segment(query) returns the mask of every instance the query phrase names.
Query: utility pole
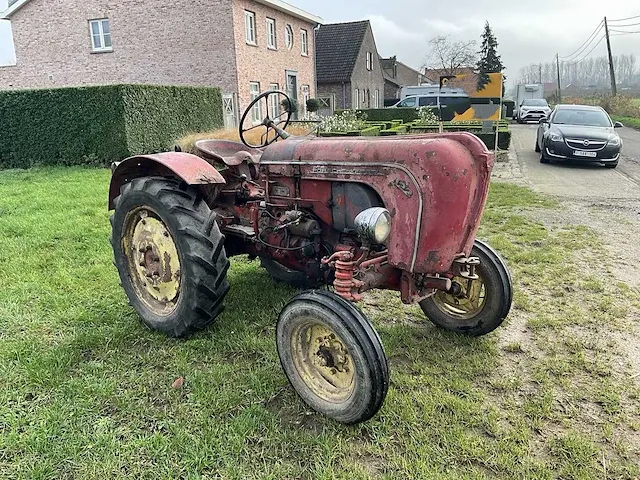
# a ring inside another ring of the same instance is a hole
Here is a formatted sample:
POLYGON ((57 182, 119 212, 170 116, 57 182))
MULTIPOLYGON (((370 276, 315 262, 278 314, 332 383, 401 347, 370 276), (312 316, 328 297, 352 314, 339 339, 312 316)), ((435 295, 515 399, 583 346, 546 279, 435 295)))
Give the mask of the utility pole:
POLYGON ((542 64, 539 64, 539 83, 542 83, 542 64))
POLYGON ((558 96, 558 103, 562 103, 561 82, 560 71, 559 54, 556 54, 557 72, 557 76, 558 96))
POLYGON ((611 49, 610 38, 608 27, 607 19, 608 18, 604 17, 604 22, 606 39, 608 52, 609 63, 611 83, 612 96, 617 96, 617 88, 616 84, 614 66, 612 53, 611 49))

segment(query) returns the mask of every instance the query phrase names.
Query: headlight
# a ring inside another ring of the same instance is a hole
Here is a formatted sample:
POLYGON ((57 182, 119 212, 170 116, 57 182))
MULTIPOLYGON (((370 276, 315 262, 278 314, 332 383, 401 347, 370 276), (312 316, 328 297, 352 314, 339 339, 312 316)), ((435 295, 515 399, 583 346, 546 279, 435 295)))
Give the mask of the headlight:
POLYGON ((608 145, 613 146, 620 146, 621 142, 621 141, 620 137, 613 137, 609 139, 608 144, 608 145))
POLYGON ((391 230, 391 216, 387 209, 380 207, 373 207, 365 210, 356 216, 355 220, 355 224, 358 234, 363 238, 377 244, 383 244, 389 237, 391 230))
POLYGON ((564 140, 562 135, 554 133, 552 133, 549 135, 549 139, 553 142, 561 142, 564 140))

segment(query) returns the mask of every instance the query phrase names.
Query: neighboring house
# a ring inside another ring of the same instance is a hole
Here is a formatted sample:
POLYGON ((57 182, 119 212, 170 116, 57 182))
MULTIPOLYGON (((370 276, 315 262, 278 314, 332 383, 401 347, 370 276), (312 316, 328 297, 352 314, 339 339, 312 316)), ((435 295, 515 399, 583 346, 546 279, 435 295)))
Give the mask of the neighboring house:
MULTIPOLYGON (((239 113, 261 92, 270 89, 282 89, 301 101, 315 95, 314 53, 315 49, 313 32, 322 19, 279 0, 220 0, 205 2, 185 0, 121 0, 113 3, 103 0, 16 0, 0 17, 10 20, 16 59, 15 66, 0 66, 0 89, 44 88, 129 83, 168 85, 212 86, 222 88, 226 126, 236 126, 239 113)), ((256 110, 253 115, 257 118, 264 113, 256 110)))
POLYGON ((400 97, 400 89, 404 86, 413 86, 421 84, 427 80, 423 74, 401 62, 397 61, 397 56, 387 58, 380 58, 385 83, 384 92, 384 97, 385 103, 394 104, 400 97))
POLYGON ((318 29, 316 40, 317 47, 316 60, 316 70, 318 86, 318 96, 321 102, 326 98, 330 98, 335 108, 379 108, 383 106, 384 90, 384 79, 372 29, 369 20, 365 21, 322 25, 318 29))

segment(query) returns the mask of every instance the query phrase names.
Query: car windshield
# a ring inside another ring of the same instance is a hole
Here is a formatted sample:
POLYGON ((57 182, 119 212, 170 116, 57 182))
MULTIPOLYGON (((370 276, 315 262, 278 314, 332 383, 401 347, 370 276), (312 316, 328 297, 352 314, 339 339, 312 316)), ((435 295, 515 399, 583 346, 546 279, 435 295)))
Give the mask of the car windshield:
POLYGON ((564 109, 562 109, 557 111, 551 123, 585 126, 608 127, 612 127, 611 122, 608 116, 604 111, 598 110, 565 109, 564 109))
POLYGON ((548 106, 548 104, 546 100, 542 99, 528 99, 523 101, 522 105, 525 106, 539 106, 544 107, 548 106))

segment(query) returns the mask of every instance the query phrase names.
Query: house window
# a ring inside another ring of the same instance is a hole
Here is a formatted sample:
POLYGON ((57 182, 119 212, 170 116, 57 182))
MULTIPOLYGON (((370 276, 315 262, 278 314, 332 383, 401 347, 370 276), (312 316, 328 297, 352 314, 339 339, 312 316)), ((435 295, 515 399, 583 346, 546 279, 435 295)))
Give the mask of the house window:
POLYGON ((360 107, 360 92, 358 88, 356 88, 355 91, 353 106, 354 109, 359 109, 360 107))
POLYGON ((90 20, 89 22, 92 41, 92 51, 97 52, 103 52, 112 51, 112 42, 110 28, 110 24, 108 19, 98 19, 94 20, 90 20))
POLYGON ((276 20, 269 18, 266 19, 267 39, 267 47, 270 49, 276 49, 276 20))
POLYGON ((246 43, 253 45, 256 45, 255 17, 255 13, 245 10, 245 29, 246 43))
POLYGON ((292 49, 294 40, 293 37, 293 30, 291 26, 292 25, 287 24, 285 28, 285 44, 288 49, 292 49))
MULTIPOLYGON (((262 122, 262 119, 260 102, 257 102, 252 109, 252 120, 254 124, 262 122)), ((260 94, 260 82, 250 82, 250 91, 251 101, 255 100, 260 94)))
POLYGON ((374 108, 380 108, 379 99, 379 91, 377 88, 374 92, 374 108))
POLYGON ((303 113, 306 114, 307 112, 307 102, 310 98, 310 89, 309 85, 303 85, 301 86, 302 96, 302 100, 303 104, 302 109, 303 107, 303 113))
MULTIPOLYGON (((280 95, 275 94, 269 96, 268 99, 269 110, 268 115, 271 119, 274 119, 280 115, 280 111, 279 102, 280 95)), ((279 90, 279 83, 272 83, 269 87, 270 91, 275 91, 279 90)))
POLYGON ((373 56, 372 52, 367 52, 366 59, 366 68, 368 71, 372 71, 373 67, 373 56))
POLYGON ((307 30, 303 29, 301 31, 301 55, 306 56, 308 56, 308 35, 307 30))

